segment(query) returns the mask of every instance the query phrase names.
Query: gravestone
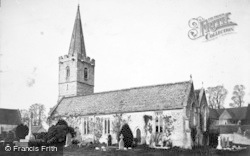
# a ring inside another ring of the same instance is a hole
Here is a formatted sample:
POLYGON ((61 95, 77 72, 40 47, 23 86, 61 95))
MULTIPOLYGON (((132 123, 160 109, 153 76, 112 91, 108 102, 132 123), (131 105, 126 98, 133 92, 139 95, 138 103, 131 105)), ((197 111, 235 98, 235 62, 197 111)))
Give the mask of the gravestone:
POLYGON ((72 139, 72 135, 69 133, 67 133, 66 138, 65 147, 66 147, 70 146, 72 142, 71 143, 72 139))
POLYGON ((218 136, 218 144, 216 148, 216 149, 220 149, 218 150, 222 149, 221 142, 221 138, 222 137, 218 136))
POLYGON ((112 144, 112 137, 109 133, 108 138, 108 146, 111 146, 112 144))
POLYGON ((124 139, 123 134, 121 134, 120 137, 119 145, 119 149, 122 150, 124 149, 124 144, 123 137, 124 139))

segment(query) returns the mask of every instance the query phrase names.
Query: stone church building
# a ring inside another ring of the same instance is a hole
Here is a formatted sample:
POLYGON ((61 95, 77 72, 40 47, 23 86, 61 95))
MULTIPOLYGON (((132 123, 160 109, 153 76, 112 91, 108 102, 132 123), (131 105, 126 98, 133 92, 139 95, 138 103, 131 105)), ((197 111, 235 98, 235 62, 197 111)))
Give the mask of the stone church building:
POLYGON ((79 138, 83 141, 92 141, 97 138, 95 134, 100 134, 99 138, 100 142, 107 142, 109 134, 112 139, 112 143, 117 143, 117 125, 119 130, 123 124, 128 124, 133 134, 133 138, 137 138, 139 144, 150 143, 150 138, 158 136, 158 142, 166 140, 171 141, 172 146, 177 146, 183 148, 191 148, 195 145, 204 145, 208 143, 207 131, 208 107, 204 88, 194 90, 194 84, 192 79, 182 82, 171 83, 149 86, 138 87, 97 93, 94 92, 95 64, 95 60, 87 56, 85 46, 79 7, 78 8, 69 49, 68 54, 63 56, 59 57, 59 99, 57 104, 54 108, 50 115, 53 125, 60 119, 65 119, 69 125, 79 130, 79 138))

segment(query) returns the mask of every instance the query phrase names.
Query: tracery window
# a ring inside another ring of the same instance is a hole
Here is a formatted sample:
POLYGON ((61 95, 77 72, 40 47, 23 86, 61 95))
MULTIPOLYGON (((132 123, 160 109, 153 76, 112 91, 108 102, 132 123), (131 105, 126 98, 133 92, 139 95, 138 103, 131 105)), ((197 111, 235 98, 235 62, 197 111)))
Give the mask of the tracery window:
POLYGON ((90 133, 89 128, 89 119, 88 118, 84 118, 83 121, 83 134, 89 134, 90 133))

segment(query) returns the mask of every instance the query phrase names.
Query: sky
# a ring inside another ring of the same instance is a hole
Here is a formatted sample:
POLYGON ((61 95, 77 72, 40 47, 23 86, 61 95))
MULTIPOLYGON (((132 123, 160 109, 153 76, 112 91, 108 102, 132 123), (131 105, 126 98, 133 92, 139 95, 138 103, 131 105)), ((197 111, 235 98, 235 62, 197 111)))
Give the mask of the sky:
POLYGON ((230 104, 234 85, 241 84, 246 86, 245 104, 250 103, 250 30, 250 0, 244 0, 156 0, 39 0, 1 0, 0 17, 0 108, 21 109, 28 109, 31 104, 38 103, 44 104, 48 112, 50 108, 56 105, 58 96, 58 57, 68 54, 69 46, 78 4, 80 5, 80 9, 87 55, 96 60, 95 73, 95 92, 107 91, 142 86, 170 83, 190 80, 191 73, 195 89, 201 88, 203 83, 204 88, 222 85, 229 91, 224 106, 230 104), (190 19, 200 17, 207 19, 231 11, 230 19, 237 24, 234 33, 222 36, 210 41, 202 39, 192 40, 187 36, 190 29, 188 23, 190 19))

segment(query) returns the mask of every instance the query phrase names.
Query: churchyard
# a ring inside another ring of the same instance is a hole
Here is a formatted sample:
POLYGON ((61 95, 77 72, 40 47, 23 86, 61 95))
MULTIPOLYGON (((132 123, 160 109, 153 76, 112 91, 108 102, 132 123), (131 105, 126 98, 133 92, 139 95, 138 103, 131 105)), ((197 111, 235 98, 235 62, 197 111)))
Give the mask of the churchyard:
MULTIPOLYGON (((132 155, 154 155, 158 156, 163 155, 174 155, 179 156, 186 155, 190 156, 209 155, 215 156, 224 155, 238 155, 243 156, 250 155, 250 147, 248 146, 243 147, 238 145, 231 145, 228 141, 224 141, 218 136, 218 144, 215 148, 208 146, 203 146, 197 147, 195 146, 191 149, 184 149, 182 148, 163 145, 163 142, 156 143, 152 136, 148 142, 150 144, 143 144, 137 143, 130 130, 128 126, 124 126, 119 133, 118 143, 114 144, 108 141, 107 143, 99 143, 99 141, 90 142, 86 142, 83 140, 79 141, 79 134, 78 130, 71 127, 67 125, 67 122, 63 120, 59 120, 57 124, 50 127, 48 132, 39 134, 35 137, 29 132, 25 126, 18 126, 17 130, 21 129, 22 133, 25 128, 25 134, 17 134, 21 132, 16 131, 16 136, 10 133, 5 140, 1 140, 1 146, 0 155, 7 155, 11 154, 16 155, 24 154, 25 155, 27 151, 16 150, 14 153, 13 148, 14 146, 18 146, 25 149, 33 149, 30 151, 28 151, 29 155, 37 155, 39 152, 39 155, 53 155, 78 156, 92 155, 90 156, 105 155, 127 156, 132 155), (12 151, 6 151, 7 146, 12 147, 12 151), (52 151, 56 148, 53 146, 57 146, 57 151, 52 151), (42 149, 46 149, 50 151, 42 151, 42 149)), ((29 129, 31 126, 29 124, 29 129)))

